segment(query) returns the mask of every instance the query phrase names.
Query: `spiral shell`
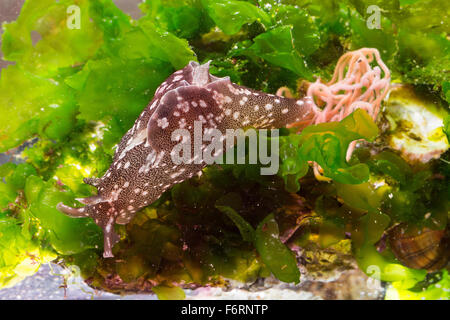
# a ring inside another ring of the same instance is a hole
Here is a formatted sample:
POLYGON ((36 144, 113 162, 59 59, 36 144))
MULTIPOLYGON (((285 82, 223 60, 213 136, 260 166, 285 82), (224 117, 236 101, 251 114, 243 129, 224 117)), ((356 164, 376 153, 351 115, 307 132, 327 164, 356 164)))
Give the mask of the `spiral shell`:
POLYGON ((434 230, 427 228, 407 228, 404 224, 400 224, 391 230, 389 237, 389 243, 392 251, 398 260, 404 265, 410 268, 417 269, 425 269, 431 272, 439 270, 446 266, 448 259, 448 245, 446 237, 446 230, 434 230))

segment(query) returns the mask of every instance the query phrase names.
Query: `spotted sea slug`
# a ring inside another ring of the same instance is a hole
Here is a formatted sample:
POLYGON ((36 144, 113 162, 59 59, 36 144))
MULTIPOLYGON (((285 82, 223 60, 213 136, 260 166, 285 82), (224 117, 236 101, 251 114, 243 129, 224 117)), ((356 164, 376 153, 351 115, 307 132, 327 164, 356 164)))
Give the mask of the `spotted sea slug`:
POLYGON ((77 200, 86 206, 79 208, 75 208, 59 203, 56 208, 72 217, 91 217, 104 230, 104 257, 113 257, 112 248, 119 239, 113 228, 115 224, 127 224, 133 217, 135 212, 157 200, 166 190, 200 172, 205 166, 205 162, 191 161, 180 164, 174 164, 170 154, 177 141, 173 141, 172 134, 176 129, 185 128, 193 135, 194 121, 201 121, 203 133, 213 128, 224 132, 228 129, 235 129, 251 127, 258 129, 280 128, 294 122, 312 123, 315 117, 313 101, 307 97, 299 100, 277 96, 254 90, 232 83, 228 77, 219 78, 209 74, 209 62, 203 65, 191 61, 186 67, 172 74, 156 91, 154 97, 135 122, 133 126, 123 137, 116 150, 111 166, 101 178, 87 178, 83 181, 99 189, 97 195, 77 200))

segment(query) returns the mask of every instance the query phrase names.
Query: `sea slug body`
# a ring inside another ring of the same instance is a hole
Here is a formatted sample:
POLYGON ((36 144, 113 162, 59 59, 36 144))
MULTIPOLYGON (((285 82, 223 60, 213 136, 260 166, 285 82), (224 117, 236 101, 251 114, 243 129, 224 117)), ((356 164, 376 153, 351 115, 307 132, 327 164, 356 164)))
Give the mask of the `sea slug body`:
POLYGON ((202 121, 203 134, 209 130, 217 129, 224 133, 228 129, 235 129, 251 127, 258 129, 280 128, 294 122, 313 123, 315 115, 314 104, 309 97, 299 100, 277 96, 257 91, 232 83, 228 77, 219 78, 209 74, 209 62, 203 65, 191 61, 186 67, 172 74, 156 91, 154 97, 135 122, 133 126, 123 137, 116 150, 111 166, 101 178, 87 178, 83 181, 99 189, 97 195, 77 200, 86 206, 75 209, 59 202, 57 209, 72 217, 90 217, 104 230, 104 257, 113 257, 112 248, 119 239, 113 228, 115 224, 127 224, 133 217, 135 212, 157 200, 166 190, 200 172, 207 165, 202 161, 190 161, 186 163, 174 164, 171 157, 171 151, 178 142, 172 140, 172 133, 177 129, 187 129, 193 135, 194 121, 202 121))

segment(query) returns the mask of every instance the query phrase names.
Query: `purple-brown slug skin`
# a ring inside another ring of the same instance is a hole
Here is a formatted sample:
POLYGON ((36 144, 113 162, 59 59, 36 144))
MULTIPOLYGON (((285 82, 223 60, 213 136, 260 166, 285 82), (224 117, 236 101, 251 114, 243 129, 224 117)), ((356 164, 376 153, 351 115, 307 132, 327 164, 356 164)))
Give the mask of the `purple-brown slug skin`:
POLYGON ((113 257, 112 248, 119 239, 113 228, 115 224, 127 224, 133 217, 135 212, 157 200, 166 190, 200 172, 207 165, 202 161, 187 161, 187 163, 174 164, 171 157, 171 150, 180 142, 172 140, 172 133, 177 129, 187 129, 193 137, 194 121, 202 121, 202 135, 209 129, 217 129, 224 133, 229 129, 235 129, 252 127, 258 129, 282 128, 291 123, 301 121, 312 122, 314 117, 313 104, 310 97, 298 100, 281 97, 257 91, 231 83, 229 77, 217 78, 209 73, 209 62, 203 65, 191 61, 186 67, 172 74, 156 91, 154 97, 135 122, 133 126, 122 138, 116 150, 111 166, 101 178, 85 178, 84 182, 96 187, 98 191, 97 195, 77 200, 86 206, 74 209, 59 202, 57 209, 72 217, 90 217, 104 230, 104 257, 113 257))

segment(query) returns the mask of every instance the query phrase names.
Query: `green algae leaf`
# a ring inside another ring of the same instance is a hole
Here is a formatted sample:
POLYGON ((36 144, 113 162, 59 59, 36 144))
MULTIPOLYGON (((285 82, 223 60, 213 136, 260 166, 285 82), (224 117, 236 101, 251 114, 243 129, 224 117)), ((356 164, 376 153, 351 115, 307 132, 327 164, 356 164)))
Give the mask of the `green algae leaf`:
POLYGON ((76 1, 72 0, 64 0, 57 2, 50 0, 41 1, 26 1, 17 20, 13 22, 5 24, 2 45, 2 50, 6 60, 15 61, 23 68, 33 73, 41 75, 52 75, 56 73, 58 68, 71 66, 83 63, 94 55, 102 43, 102 36, 95 22, 91 21, 90 6, 91 1, 85 0, 76 1), (79 10, 79 28, 69 27, 70 18, 67 9, 72 5, 76 5, 79 10), (41 39, 34 44, 31 37, 32 32, 41 39))
POLYGON ((415 286, 408 288, 401 281, 392 283, 387 289, 385 299, 388 300, 450 300, 450 277, 447 270, 443 269, 440 273, 433 275, 434 279, 430 282, 425 280, 417 282, 415 286))
POLYGON ((379 7, 385 15, 386 14, 392 14, 396 12, 399 8, 400 6, 399 0, 351 0, 349 1, 362 16, 368 15, 371 14, 367 10, 370 5, 375 5, 379 7))
POLYGON ((26 71, 15 65, 6 68, 1 70, 0 85, 0 112, 2 116, 0 119, 0 151, 5 151, 16 146, 36 133, 40 130, 42 133, 47 134, 52 138, 62 138, 68 131, 73 120, 74 101, 72 92, 64 83, 34 75, 26 71), (56 123, 53 120, 59 117, 66 123, 64 125, 56 123))
MULTIPOLYGON (((105 45, 101 48, 100 52, 103 57, 117 58, 117 56, 123 59, 144 59, 155 58, 164 61, 170 62, 176 70, 183 68, 189 61, 196 60, 195 54, 190 47, 188 41, 178 37, 165 28, 160 26, 153 15, 149 14, 132 23, 129 17, 108 0, 100 2, 93 2, 91 11, 95 12, 94 20, 102 30, 104 34, 105 45)), ((158 2, 154 2, 152 6, 158 7, 158 2)))
POLYGON ((450 71, 450 43, 444 34, 439 34, 431 32, 424 32, 417 30, 413 31, 400 29, 398 36, 399 55, 398 58, 398 67, 404 74, 406 79, 415 84, 423 84, 432 85, 436 87, 442 86, 445 98, 445 88, 444 84, 448 81, 448 74, 450 71))
POLYGON ((447 115, 444 119, 444 123, 443 130, 447 136, 448 141, 450 142, 450 115, 447 115))
POLYGON ((252 226, 239 215, 235 210, 230 207, 226 206, 220 206, 216 205, 216 208, 229 217, 235 224, 237 226, 244 241, 251 242, 253 242, 255 238, 255 231, 252 226))
POLYGON ((317 162, 321 166, 324 171, 324 175, 340 183, 357 184, 367 181, 369 177, 369 169, 367 165, 363 164, 348 165, 345 159, 348 146, 353 140, 364 139, 371 142, 378 134, 378 128, 368 114, 361 109, 357 110, 339 122, 333 122, 320 124, 308 127, 301 133, 299 140, 301 147, 300 153, 305 160, 317 162))
POLYGON ((28 176, 35 175, 37 175, 37 172, 35 168, 31 165, 27 163, 21 163, 16 166, 13 173, 7 178, 5 180, 6 183, 17 190, 22 189, 25 187, 26 179, 27 181, 28 176))
POLYGON ((59 254, 66 255, 75 254, 90 249, 101 247, 102 239, 101 229, 90 219, 86 218, 74 219, 67 216, 56 209, 56 205, 60 202, 74 206, 73 194, 70 192, 62 192, 54 187, 53 181, 45 182, 37 176, 31 176, 27 179, 25 188, 28 201, 35 200, 29 203, 29 210, 33 217, 39 219, 39 224, 43 229, 51 245, 59 254))
POLYGON ((11 287, 27 277, 35 273, 39 268, 42 263, 46 263, 56 258, 55 254, 44 248, 40 248, 39 242, 32 238, 29 233, 24 232, 24 226, 19 223, 17 219, 7 216, 3 213, 0 213, 0 289, 11 287))
POLYGON ((387 62, 392 59, 397 50, 397 45, 396 38, 392 36, 394 35, 394 28, 391 21, 387 18, 381 15, 380 24, 380 28, 369 29, 367 26, 367 20, 356 13, 353 10, 350 14, 350 29, 352 34, 351 41, 353 50, 365 47, 374 48, 378 49, 384 62, 387 62))
POLYGON ((265 11, 246 1, 224 0, 201 0, 210 17, 225 34, 232 35, 240 31, 241 27, 245 24, 251 23, 257 20, 267 27, 271 25, 271 20, 269 15, 265 11))
POLYGON ((280 145, 280 159, 281 164, 279 174, 283 179, 285 183, 285 187, 287 191, 292 192, 297 192, 300 188, 299 179, 306 175, 308 171, 309 167, 307 162, 302 159, 301 156, 298 141, 299 136, 291 136, 286 137, 282 137, 280 145))
POLYGON ((200 0, 144 0, 139 6, 141 10, 145 13, 147 19, 155 22, 161 29, 166 30, 181 38, 193 38, 204 32, 208 32, 210 28, 214 26, 214 22, 209 17, 200 0))
POLYGON ((444 81, 442 84, 442 88, 443 94, 447 102, 450 104, 450 81, 444 81))
POLYGON ((14 203, 15 200, 17 196, 17 192, 12 188, 8 185, 2 182, 0 182, 0 208, 6 208, 10 203, 14 203))
POLYGON ((277 279, 288 283, 292 282, 297 283, 299 282, 300 274, 294 254, 279 240, 279 228, 273 214, 269 214, 258 226, 255 233, 255 246, 263 261, 277 279))
POLYGON ((381 254, 377 249, 375 245, 366 242, 363 246, 355 246, 354 255, 360 269, 368 275, 378 280, 390 282, 400 282, 404 287, 409 288, 419 281, 423 280, 427 274, 426 270, 411 269, 399 264, 391 257, 387 257, 381 254))
POLYGON ((312 73, 308 69, 304 60, 294 46, 294 43, 292 31, 292 26, 287 25, 285 26, 280 26, 262 34, 261 34, 254 38, 254 44, 248 49, 257 56, 275 65, 285 68, 294 72, 301 77, 312 80, 312 73))
POLYGON ((170 62, 175 69, 178 70, 185 67, 189 61, 196 60, 195 54, 190 47, 188 41, 177 37, 171 33, 157 28, 151 20, 145 19, 139 20, 139 25, 143 31, 147 38, 147 42, 150 47, 150 51, 153 57, 161 59, 161 60, 170 62))
POLYGON ((54 110, 50 110, 47 112, 39 119, 38 132, 41 136, 57 141, 61 141, 68 137, 70 133, 74 130, 76 123, 76 116, 78 112, 77 106, 72 104, 67 104, 63 106, 55 106, 54 110))
MULTIPOLYGON (((79 118, 87 120, 95 120, 114 119, 113 126, 119 125, 120 130, 111 130, 123 134, 132 124, 151 99, 154 92, 161 82, 167 78, 173 70, 182 68, 191 60, 195 60, 195 55, 186 41, 178 38, 172 34, 158 30, 150 20, 140 20, 137 27, 127 28, 127 31, 122 33, 118 39, 109 45, 104 58, 90 61, 85 65, 81 71, 65 80, 66 84, 77 91, 76 97, 79 105, 79 118)), ((118 141, 112 141, 113 145, 118 141)))
POLYGON ((332 122, 312 125, 304 129, 300 135, 293 133, 287 136, 282 136, 280 142, 280 151, 281 163, 279 174, 285 181, 286 187, 290 192, 297 192, 300 186, 298 180, 307 173, 308 165, 308 161, 315 161, 322 167, 325 176, 333 179, 334 181, 345 184, 359 184, 365 182, 369 179, 369 168, 366 164, 360 163, 349 165, 346 160, 346 155, 347 149, 350 143, 355 140, 362 139, 369 141, 373 140, 378 134, 378 128, 368 114, 360 108, 339 122, 332 122))
POLYGON ((387 175, 393 178, 397 182, 404 186, 411 182, 409 179, 412 174, 412 170, 405 160, 398 155, 390 151, 384 151, 372 157, 368 164, 370 166, 371 172, 375 173, 379 173, 387 175))
POLYGON ((130 17, 123 12, 110 0, 99 0, 95 1, 90 1, 90 6, 89 10, 92 20, 103 33, 103 45, 101 51, 104 55, 106 51, 111 51, 118 39, 120 39, 127 31, 131 29, 132 21, 130 17))
POLYGON ((82 74, 78 80, 84 84, 75 84, 78 79, 72 79, 72 84, 76 87, 82 88, 77 94, 81 119, 98 121, 110 117, 116 117, 119 121, 123 131, 127 130, 146 106, 152 97, 154 92, 159 85, 170 73, 171 67, 167 64, 150 60, 131 60, 111 59, 107 58, 102 60, 90 61, 85 67, 82 72, 88 75, 82 74))
POLYGON ((0 166, 0 177, 2 178, 6 178, 13 174, 15 169, 17 168, 17 164, 11 162, 7 162, 1 165, 0 166))
POLYGON ((171 287, 163 285, 160 285, 153 287, 152 290, 157 296, 159 300, 184 300, 186 297, 184 290, 182 288, 175 286, 171 287))
POLYGON ((442 0, 404 0, 400 2, 402 11, 395 12, 392 17, 400 26, 406 30, 422 30, 426 32, 433 32, 437 33, 444 32, 448 32, 448 23, 445 23, 445 19, 448 19, 448 15, 450 11, 450 5, 448 1, 442 0))
MULTIPOLYGON (((384 232, 390 224, 391 218, 387 215, 380 212, 370 211, 370 208, 368 213, 360 218, 361 224, 364 229, 364 243, 372 245, 379 241, 384 232)), ((372 200, 372 203, 376 202, 372 200)))
POLYGON ((321 43, 321 36, 315 21, 312 18, 306 11, 289 5, 281 7, 277 11, 275 19, 280 22, 283 26, 292 25, 292 35, 293 45, 300 54, 309 55, 316 51, 319 47, 321 43))
POLYGON ((68 7, 71 1, 49 5, 48 12, 41 8, 38 11, 36 6, 49 4, 45 1, 26 2, 18 21, 6 26, 3 39, 5 58, 18 61, 18 65, 10 66, 2 71, 0 82, 0 110, 3 116, 0 120, 0 151, 5 151, 14 147, 36 134, 58 141, 65 139, 75 127, 79 106, 81 114, 79 118, 89 120, 101 120, 107 117, 115 117, 121 121, 121 133, 127 130, 137 116, 150 100, 156 87, 175 69, 183 68, 190 60, 195 60, 195 55, 186 41, 166 32, 158 30, 150 21, 141 21, 139 27, 132 27, 128 16, 124 15, 110 0, 90 3, 84 1, 79 4, 82 18, 81 29, 53 28, 52 33, 45 36, 34 46, 29 46, 25 36, 17 33, 28 32, 35 24, 26 25, 27 19, 33 9, 33 18, 39 23, 49 20, 49 26, 62 19, 61 9, 68 7), (82 49, 76 50, 79 42, 87 51, 90 43, 84 36, 89 36, 90 32, 95 33, 95 49, 84 54, 82 49), (91 60, 81 68, 71 66, 84 64, 86 60, 92 57, 99 47, 101 60, 91 60), (72 52, 79 53, 79 59, 71 58, 60 46, 65 43, 72 52), (42 62, 33 55, 46 57, 42 62), (76 97, 73 89, 78 90, 76 97), (42 50, 50 56, 43 55, 42 50))
POLYGON ((381 200, 379 195, 375 191, 374 187, 369 183, 363 183, 354 185, 348 184, 343 184, 335 182, 336 187, 338 196, 342 198, 346 204, 354 208, 365 210, 365 211, 376 212, 377 208, 379 208, 381 200))

